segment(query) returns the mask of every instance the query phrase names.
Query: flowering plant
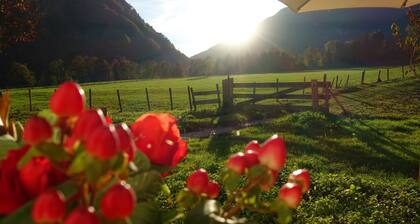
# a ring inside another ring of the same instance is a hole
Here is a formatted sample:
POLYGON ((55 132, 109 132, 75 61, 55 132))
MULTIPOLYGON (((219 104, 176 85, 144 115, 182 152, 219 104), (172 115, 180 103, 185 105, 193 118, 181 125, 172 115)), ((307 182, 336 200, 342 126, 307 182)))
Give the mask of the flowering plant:
POLYGON ((228 159, 225 170, 222 175, 223 184, 210 180, 206 170, 200 169, 190 174, 186 181, 186 188, 178 193, 176 197, 178 208, 171 210, 159 209, 155 201, 160 192, 170 192, 164 178, 173 172, 173 168, 187 156, 187 143, 182 139, 175 119, 172 115, 163 113, 157 114, 148 113, 141 116, 130 126, 124 124, 115 124, 99 110, 86 110, 84 92, 77 83, 67 82, 60 86, 50 99, 49 110, 43 111, 27 120, 22 133, 22 146, 9 150, 4 159, 0 161, 0 216, 0 223, 63 223, 67 224, 114 223, 170 223, 180 219, 187 223, 244 223, 247 219, 239 217, 241 211, 246 210, 262 213, 271 213, 277 216, 280 223, 290 222, 290 208, 296 208, 299 204, 303 193, 309 191, 310 181, 308 170, 297 170, 291 174, 287 183, 280 188, 277 198, 272 201, 266 201, 261 198, 261 193, 269 190, 276 184, 278 175, 285 163, 286 149, 283 139, 275 135, 262 144, 252 141, 245 147, 244 151, 233 155, 228 159), (226 196, 222 203, 216 201, 222 191, 226 196))

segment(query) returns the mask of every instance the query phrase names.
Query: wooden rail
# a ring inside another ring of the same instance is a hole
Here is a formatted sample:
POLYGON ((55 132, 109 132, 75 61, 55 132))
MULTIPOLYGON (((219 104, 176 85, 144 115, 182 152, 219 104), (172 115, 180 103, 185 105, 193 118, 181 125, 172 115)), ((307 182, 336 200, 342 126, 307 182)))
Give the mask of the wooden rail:
POLYGON ((221 105, 221 101, 219 87, 217 83, 216 85, 216 90, 196 91, 192 90, 194 89, 190 87, 188 87, 188 92, 190 105, 190 109, 194 108, 194 110, 197 110, 197 105, 217 104, 220 109, 221 105), (196 99, 197 96, 208 96, 210 95, 215 95, 216 97, 217 98, 209 99, 196 99))
MULTIPOLYGON (((268 99, 275 99, 278 101, 279 99, 294 100, 311 100, 313 110, 319 110, 321 109, 329 111, 329 101, 331 97, 329 89, 331 88, 333 84, 327 80, 325 75, 323 81, 314 80, 301 82, 279 82, 277 79, 276 82, 250 83, 235 83, 231 77, 222 81, 223 87, 223 98, 224 100, 223 105, 228 107, 233 105, 234 99, 250 99, 239 104, 254 103, 268 99), (276 92, 270 93, 257 93, 257 88, 273 89, 276 92), (248 89, 252 89, 252 93, 236 93, 234 89, 248 89), (311 94, 309 95, 303 91, 307 88, 311 88, 311 94), (296 92, 302 90, 302 93, 296 95, 296 92), (285 89, 279 90, 279 88, 287 88, 285 89), (318 91, 322 88, 322 92, 318 91), (323 105, 320 101, 324 101, 323 105)), ((337 86, 338 79, 335 82, 337 86)))

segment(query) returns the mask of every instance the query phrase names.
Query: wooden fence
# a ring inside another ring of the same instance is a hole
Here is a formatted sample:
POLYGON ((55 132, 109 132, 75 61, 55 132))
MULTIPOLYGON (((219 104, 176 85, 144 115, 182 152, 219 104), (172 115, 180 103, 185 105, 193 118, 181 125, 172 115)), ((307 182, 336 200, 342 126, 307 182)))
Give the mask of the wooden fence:
MULTIPOLYGON (((222 81, 223 97, 223 107, 230 107, 234 105, 235 99, 247 99, 249 100, 242 101, 241 104, 255 103, 259 101, 270 99, 274 99, 278 100, 282 99, 293 100, 310 100, 312 105, 312 110, 316 111, 320 110, 329 111, 329 102, 332 93, 331 90, 332 84, 324 79, 324 81, 313 80, 309 82, 278 82, 278 79, 276 82, 254 83, 235 83, 233 78, 229 78, 222 81), (266 89, 272 89, 275 91, 271 93, 261 93, 257 94, 257 89, 261 88, 266 89), (236 93, 234 89, 252 89, 252 93, 236 93), (296 94, 297 91, 302 91, 307 88, 311 89, 311 95, 300 94, 296 94)), ((292 105, 287 106, 293 110, 292 105)))
POLYGON ((220 85, 216 84, 216 89, 214 90, 200 91, 194 91, 194 89, 193 88, 188 86, 188 93, 189 97, 190 109, 194 108, 194 110, 197 110, 197 105, 216 104, 218 104, 219 109, 221 106, 221 100, 220 95, 219 86, 220 85), (215 95, 216 97, 217 98, 207 99, 196 99, 200 96, 208 96, 210 95, 215 95))
MULTIPOLYGON (((147 88, 137 90, 139 99, 136 103, 145 105, 140 109, 145 111, 160 110, 167 110, 184 109, 187 103, 183 106, 175 105, 179 101, 174 100, 174 93, 179 100, 181 94, 184 99, 188 100, 190 110, 196 110, 199 105, 216 104, 220 107, 222 102, 221 95, 223 95, 223 106, 232 106, 235 99, 249 99, 244 103, 255 103, 267 99, 309 100, 316 96, 309 95, 304 91, 307 89, 312 89, 312 81, 307 77, 303 77, 303 82, 279 82, 278 78, 275 82, 263 83, 234 83, 233 80, 226 79, 222 81, 222 87, 221 92, 216 84, 216 90, 202 91, 196 91, 192 88, 188 86, 187 93, 168 88, 168 95, 162 102, 162 98, 154 99, 147 88), (233 91, 239 88, 252 89, 252 93, 239 93, 233 91), (267 89, 271 88, 276 91, 270 93, 256 93, 259 88, 267 89), (160 100, 158 105, 169 105, 165 107, 157 106, 156 104, 152 105, 152 101, 156 102, 156 100, 160 100), (209 100, 209 95, 213 95, 216 97, 209 100), (300 90, 301 94, 295 94, 300 90)), ((330 81, 326 80, 328 75, 324 74, 323 82, 316 82, 316 87, 324 89, 322 92, 318 91, 318 98, 326 101, 324 82, 330 89, 351 88, 350 79, 352 77, 352 83, 368 84, 391 80, 389 68, 380 68, 374 75, 374 81, 372 78, 372 71, 370 76, 366 70, 361 70, 358 76, 351 76, 348 73, 347 76, 329 75, 330 81)), ((93 99, 94 96, 100 96, 100 94, 87 88, 87 106, 90 108, 100 107, 104 108, 108 106, 119 112, 127 112, 133 104, 133 100, 126 99, 126 90, 117 90, 113 93, 108 93, 114 95, 116 91, 116 97, 106 105, 93 99)), ((22 95, 28 98, 28 102, 22 106, 32 112, 40 110, 38 106, 39 98, 43 98, 30 88, 23 91, 22 95)), ((397 74, 399 77, 406 78, 411 71, 402 65, 397 74)), ((330 94, 330 98, 335 96, 330 94)))

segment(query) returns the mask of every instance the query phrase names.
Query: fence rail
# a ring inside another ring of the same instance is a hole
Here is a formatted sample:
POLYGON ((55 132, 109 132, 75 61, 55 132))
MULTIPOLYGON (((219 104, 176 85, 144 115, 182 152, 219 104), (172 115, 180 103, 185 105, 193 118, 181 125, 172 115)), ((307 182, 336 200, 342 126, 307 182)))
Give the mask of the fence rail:
MULTIPOLYGON (((197 107, 208 105, 215 105, 219 107, 226 104, 230 104, 235 99, 240 99, 241 103, 256 103, 265 99, 290 100, 292 105, 295 100, 310 100, 316 96, 312 96, 312 77, 316 76, 310 76, 300 76, 295 80, 299 79, 303 82, 280 82, 281 78, 274 77, 272 82, 250 82, 235 82, 229 83, 226 79, 222 81, 221 90, 217 84, 216 89, 199 90, 188 87, 186 92, 184 87, 175 87, 159 88, 147 86, 143 86, 136 88, 131 87, 127 89, 121 87, 113 89, 103 89, 90 86, 86 87, 86 102, 88 108, 107 108, 112 113, 159 110, 159 111, 170 110, 184 110, 188 108, 191 110, 197 110, 197 107), (229 95, 231 99, 224 97, 229 95)), ((327 82, 331 89, 350 88, 357 85, 389 81, 396 78, 406 78, 413 73, 407 67, 401 66, 396 68, 383 68, 376 70, 362 70, 354 72, 349 71, 347 74, 324 74, 324 78, 317 76, 316 86, 320 89, 317 96, 320 100, 320 107, 324 107, 324 104, 328 104, 327 98, 331 97, 322 90, 327 82)), ((54 87, 50 88, 41 88, 17 89, 11 92, 12 99, 15 104, 12 108, 12 113, 24 113, 30 114, 48 107, 48 98, 54 91, 54 87)))

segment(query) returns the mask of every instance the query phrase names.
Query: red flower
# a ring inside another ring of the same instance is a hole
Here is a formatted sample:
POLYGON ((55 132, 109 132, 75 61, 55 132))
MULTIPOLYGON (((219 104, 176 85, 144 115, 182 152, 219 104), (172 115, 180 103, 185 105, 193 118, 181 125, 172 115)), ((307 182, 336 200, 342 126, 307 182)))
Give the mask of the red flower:
POLYGON ((62 193, 55 190, 49 190, 40 195, 35 201, 32 210, 32 219, 37 223, 57 223, 61 221, 64 217, 66 211, 64 195, 62 193))
POLYGON ((77 84, 73 82, 66 82, 62 84, 52 96, 49 104, 52 112, 56 114, 61 117, 75 116, 82 112, 84 108, 85 102, 85 98, 83 89, 77 84))
POLYGON ((135 194, 130 185, 125 183, 124 181, 113 186, 105 193, 100 202, 100 207, 105 217, 110 220, 120 219, 124 219, 131 215, 133 211, 136 204, 136 198, 135 194))
POLYGON ((80 114, 75 125, 73 129, 73 134, 75 137, 83 140, 86 141, 89 137, 97 128, 105 125, 106 123, 105 118, 101 110, 87 110, 80 114))
POLYGON ((135 155, 136 149, 135 143, 133 141, 133 137, 131 131, 127 125, 123 123, 124 124, 118 125, 116 127, 116 131, 118 135, 120 143, 120 147, 128 156, 129 161, 132 161, 135 155))
POLYGON ((29 196, 25 192, 24 188, 20 181, 19 176, 19 172, 17 169, 17 164, 24 154, 28 151, 29 147, 28 144, 20 149, 16 150, 9 150, 4 160, 0 161, 0 214, 5 215, 10 214, 29 200, 29 196))
POLYGON ((248 166, 248 162, 246 157, 245 156, 242 152, 240 152, 230 156, 226 164, 227 168, 239 174, 243 174, 245 170, 248 166))
POLYGON ((302 188, 302 192, 308 192, 310 187, 310 175, 307 169, 300 169, 293 172, 289 175, 289 178, 288 182, 295 183, 299 184, 302 188))
POLYGON ((34 116, 27 121, 23 132, 23 140, 27 143, 33 145, 38 144, 49 139, 52 135, 53 133, 52 129, 50 125, 45 119, 40 117, 34 116))
POLYGON ((207 171, 203 169, 199 169, 191 174, 187 179, 187 185, 188 189, 194 193, 199 195, 206 192, 208 183, 209 183, 209 179, 207 171))
POLYGON ((260 146, 257 140, 253 140, 251 141, 245 146, 244 151, 247 152, 249 150, 258 151, 260 148, 260 146))
POLYGON ((208 185, 207 183, 207 188, 206 192, 207 196, 211 199, 214 199, 218 197, 220 192, 220 186, 216 181, 212 180, 213 181, 209 181, 208 185))
POLYGON ((77 207, 69 214, 64 222, 64 224, 99 224, 100 222, 98 217, 95 213, 95 209, 93 207, 85 208, 81 207, 77 207))
POLYGON ((56 185, 60 183, 65 179, 65 175, 60 171, 54 167, 53 167, 51 163, 47 158, 43 157, 34 157, 20 169, 20 179, 23 186, 29 196, 34 197, 45 191, 48 187, 56 185))
POLYGON ((292 183, 286 183, 279 189, 278 196, 279 199, 285 202, 286 205, 290 208, 295 208, 300 204, 302 197, 302 193, 301 188, 298 184, 292 183))
POLYGON ((285 145, 284 140, 276 135, 274 135, 264 143, 259 151, 258 150, 259 155, 259 159, 260 163, 275 171, 280 171, 284 166, 286 158, 286 149, 285 145))
POLYGON ((132 126, 132 131, 136 140, 136 144, 139 149, 148 156, 152 163, 165 166, 175 166, 187 155, 187 144, 181 139, 179 130, 177 126, 175 117, 165 113, 159 114, 145 114, 138 118, 132 126))
POLYGON ((107 125, 109 126, 104 126, 96 128, 92 133, 87 141, 86 149, 89 154, 99 159, 104 160, 110 159, 118 153, 120 145, 118 135, 113 125, 107 125))

